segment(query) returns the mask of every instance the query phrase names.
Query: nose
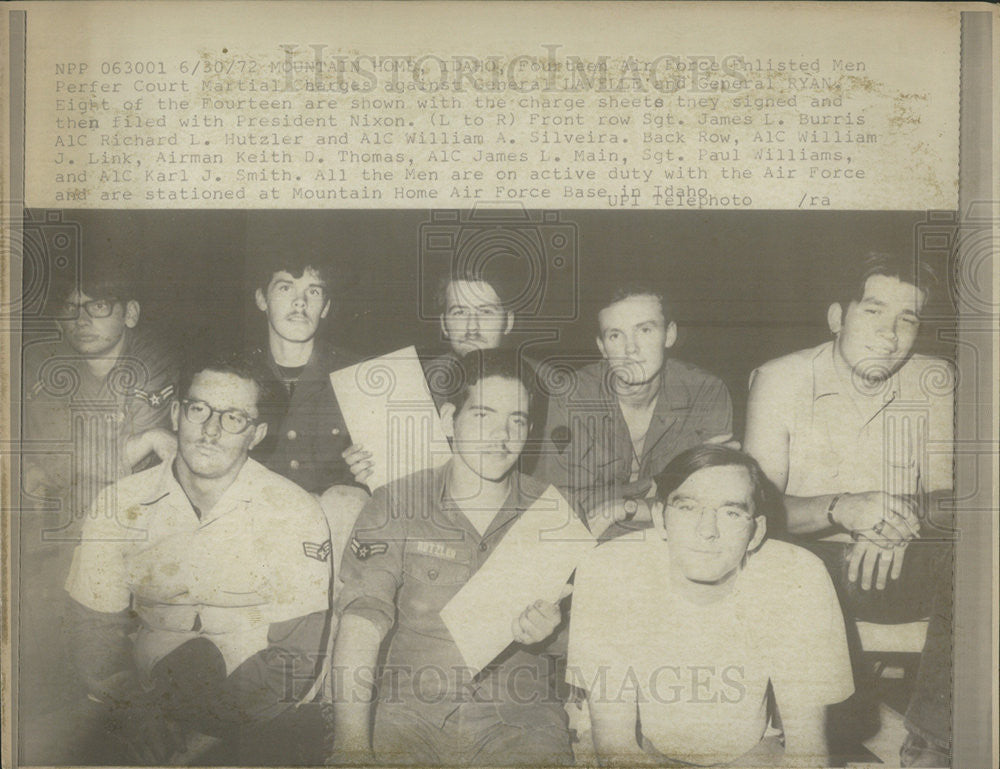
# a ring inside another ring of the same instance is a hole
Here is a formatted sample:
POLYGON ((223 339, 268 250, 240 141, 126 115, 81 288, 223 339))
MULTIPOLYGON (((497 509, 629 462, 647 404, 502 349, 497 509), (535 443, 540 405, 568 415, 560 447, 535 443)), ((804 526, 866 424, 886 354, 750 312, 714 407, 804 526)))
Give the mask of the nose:
POLYGON ((626 338, 625 350, 626 354, 632 354, 638 351, 637 339, 635 335, 627 335, 626 338))
POLYGON ((477 314, 473 313, 468 316, 466 322, 466 328, 467 332, 472 332, 477 333, 480 328, 480 320, 477 314))
POLYGON ((709 508, 702 508, 699 514, 697 528, 698 534, 705 539, 714 539, 718 537, 718 530, 715 511, 709 508))
POLYGON ((75 325, 79 326, 84 325, 88 326, 92 324, 92 317, 85 307, 79 306, 77 309, 75 317, 73 320, 75 325))
POLYGON ((293 300, 293 305, 297 307, 301 307, 305 306, 306 302, 305 292, 297 292, 293 300))
POLYGON ((214 412, 209 417, 202 425, 202 431, 204 435, 211 437, 215 437, 221 434, 221 416, 218 412, 214 412))

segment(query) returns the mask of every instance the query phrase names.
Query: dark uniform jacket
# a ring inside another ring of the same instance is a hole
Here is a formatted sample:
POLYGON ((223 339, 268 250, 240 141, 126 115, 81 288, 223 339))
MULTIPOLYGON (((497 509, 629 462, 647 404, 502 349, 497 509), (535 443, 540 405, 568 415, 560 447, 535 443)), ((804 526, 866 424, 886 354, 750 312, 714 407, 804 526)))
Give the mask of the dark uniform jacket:
POLYGON ((262 419, 268 423, 267 435, 250 455, 271 470, 288 478, 310 492, 320 494, 333 485, 356 485, 348 467, 340 455, 352 442, 329 379, 329 373, 359 362, 357 357, 342 350, 317 342, 311 357, 290 393, 281 380, 274 360, 266 346, 252 351, 251 361, 258 375, 264 380, 266 391, 259 408, 262 419))

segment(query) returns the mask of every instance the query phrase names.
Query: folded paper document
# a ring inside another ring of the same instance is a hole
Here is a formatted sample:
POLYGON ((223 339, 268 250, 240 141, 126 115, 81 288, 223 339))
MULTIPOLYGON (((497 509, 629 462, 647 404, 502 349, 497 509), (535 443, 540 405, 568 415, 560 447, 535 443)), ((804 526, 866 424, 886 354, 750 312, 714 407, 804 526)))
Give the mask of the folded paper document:
POLYGON ((373 456, 375 473, 366 481, 372 490, 414 472, 441 465, 451 457, 451 450, 442 428, 439 415, 431 397, 415 348, 413 346, 330 373, 330 379, 353 442, 364 446, 373 456))
POLYGON ((565 498, 551 485, 546 491, 514 524, 492 554, 479 570, 441 611, 441 617, 463 655, 466 664, 477 673, 485 667, 512 642, 512 621, 520 615, 528 605, 538 599, 556 601, 582 556, 595 546, 595 540, 565 498))

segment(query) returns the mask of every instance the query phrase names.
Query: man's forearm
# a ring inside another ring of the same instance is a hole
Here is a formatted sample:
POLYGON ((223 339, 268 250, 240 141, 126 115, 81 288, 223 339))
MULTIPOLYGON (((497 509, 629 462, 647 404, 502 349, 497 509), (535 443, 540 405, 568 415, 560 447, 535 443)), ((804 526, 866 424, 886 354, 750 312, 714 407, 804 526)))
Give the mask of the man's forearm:
POLYGON ((382 640, 380 631, 369 619, 348 613, 341 618, 333 656, 332 671, 335 683, 334 700, 334 754, 339 759, 349 761, 355 756, 362 757, 371 750, 371 703, 374 686, 374 673, 378 650, 382 640))
POLYGON ((120 692, 129 688, 134 678, 129 633, 134 623, 127 611, 112 613, 95 611, 70 598, 69 604, 70 652, 75 667, 93 697, 102 701, 117 698, 120 692))
POLYGON ((787 515, 787 529, 789 533, 797 535, 807 535, 834 529, 835 525, 831 523, 828 514, 831 504, 838 495, 832 494, 810 497, 791 496, 786 494, 783 499, 787 515))

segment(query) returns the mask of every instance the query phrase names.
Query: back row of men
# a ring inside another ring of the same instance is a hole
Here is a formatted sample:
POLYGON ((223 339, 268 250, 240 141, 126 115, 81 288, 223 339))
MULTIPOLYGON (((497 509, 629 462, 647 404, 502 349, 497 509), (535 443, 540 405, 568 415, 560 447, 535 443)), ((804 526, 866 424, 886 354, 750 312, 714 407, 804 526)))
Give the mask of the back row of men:
POLYGON ((587 692, 594 748, 601 759, 709 764, 739 761, 826 763, 825 707, 850 697, 854 684, 842 617, 893 621, 932 616, 908 721, 903 763, 946 762, 950 745, 950 575, 941 500, 952 490, 952 376, 947 364, 912 352, 931 281, 912 260, 877 253, 859 265, 854 291, 826 309, 832 340, 767 363, 751 375, 744 454, 734 446, 731 397, 720 378, 669 356, 678 332, 669 301, 648 283, 614 286, 597 315, 598 362, 569 372, 554 358, 534 366, 503 345, 515 322, 500 284, 484 273, 457 271, 441 284, 441 330, 451 350, 424 368, 454 455, 446 465, 369 492, 373 455, 351 441, 327 374, 357 361, 316 336, 331 307, 331 280, 322 266, 286 258, 266 267, 253 297, 268 321, 267 342, 247 355, 192 361, 178 381, 169 358, 139 331, 140 306, 114 276, 94 275, 61 298, 61 339, 26 347, 25 439, 83 447, 67 455, 25 455, 22 487, 28 499, 59 499, 72 515, 25 515, 21 541, 79 540, 71 563, 52 567, 68 591, 73 642, 69 646, 89 695, 87 718, 111 717, 132 760, 163 761, 193 732, 224 738, 219 761, 308 762, 291 705, 307 697, 333 647, 333 744, 320 749, 338 759, 396 763, 565 764, 573 760, 562 679, 587 692), (471 678, 439 612, 486 561, 508 529, 550 483, 559 488, 602 543, 577 570, 571 603, 537 600, 511 621, 511 646, 491 667, 471 678), (767 525, 819 555, 766 537, 767 525), (568 634, 568 673, 554 673, 568 634))

